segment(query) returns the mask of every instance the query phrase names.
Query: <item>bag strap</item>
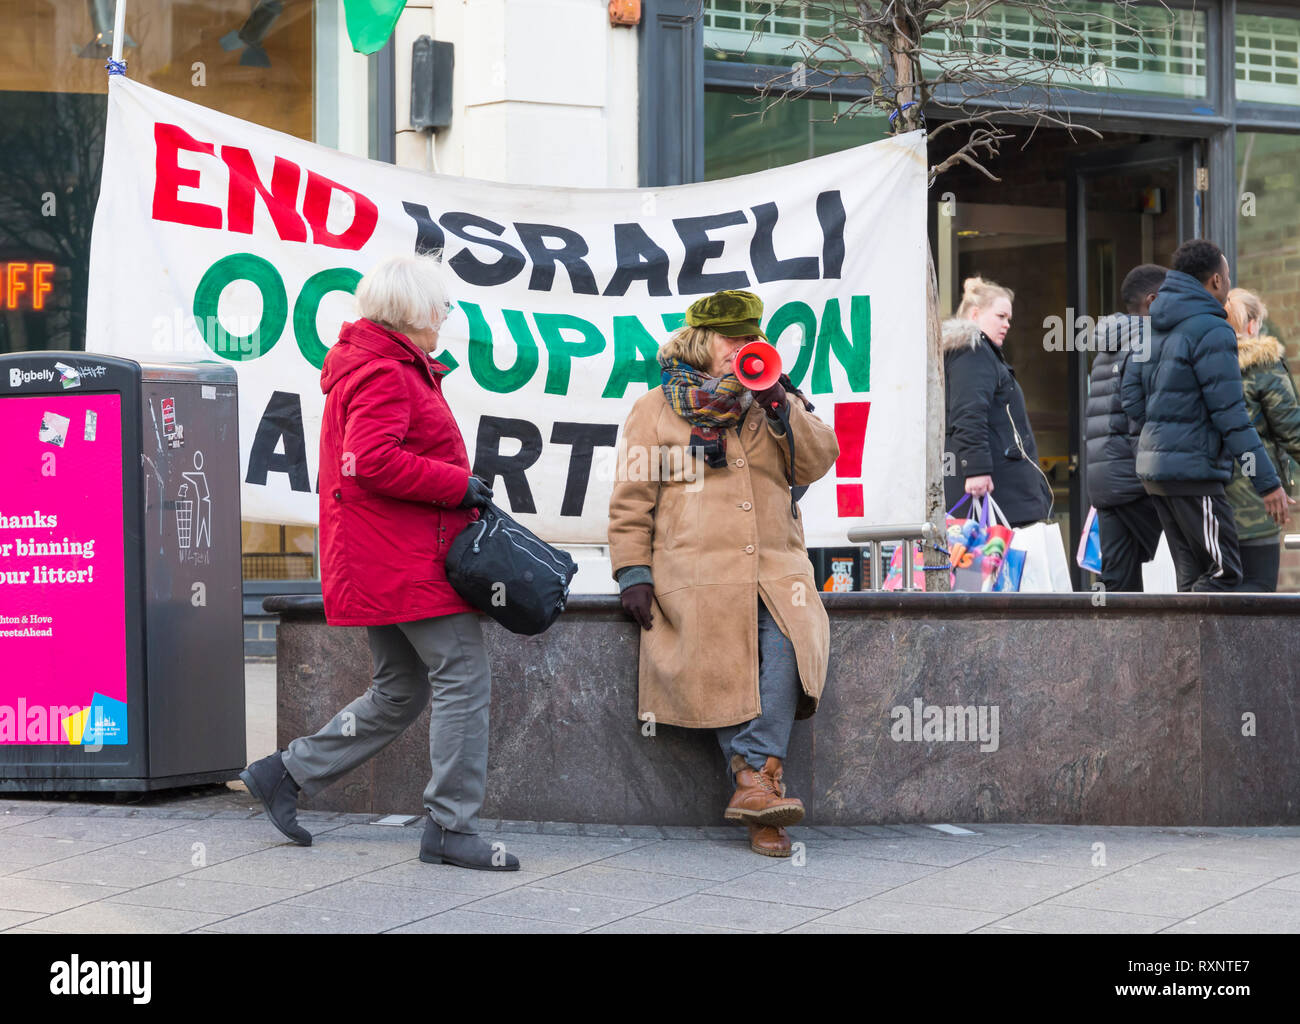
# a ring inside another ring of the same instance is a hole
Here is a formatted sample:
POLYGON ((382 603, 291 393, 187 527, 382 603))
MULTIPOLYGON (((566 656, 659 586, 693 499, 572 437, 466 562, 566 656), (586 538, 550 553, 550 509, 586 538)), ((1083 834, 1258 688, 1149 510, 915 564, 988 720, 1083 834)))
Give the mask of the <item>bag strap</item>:
POLYGON ((946 516, 951 516, 966 502, 973 499, 973 495, 969 493, 964 493, 959 499, 946 513, 946 516))
MULTIPOLYGON (((991 506, 994 518, 992 521, 995 524, 1002 525, 1010 529, 1011 525, 1005 514, 997 504, 990 494, 986 496, 987 498, 988 506, 991 506)), ((986 524, 989 521, 985 520, 986 524)))

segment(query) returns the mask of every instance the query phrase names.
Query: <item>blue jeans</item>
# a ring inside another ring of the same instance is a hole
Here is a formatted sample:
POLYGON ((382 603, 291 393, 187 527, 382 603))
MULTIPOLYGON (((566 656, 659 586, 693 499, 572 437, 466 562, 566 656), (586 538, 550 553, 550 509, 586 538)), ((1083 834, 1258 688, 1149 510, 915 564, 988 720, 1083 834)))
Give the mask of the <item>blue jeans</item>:
POLYGON ((741 724, 717 728, 715 732, 730 771, 730 761, 733 754, 739 754, 752 768, 761 769, 768 757, 785 759, 801 688, 794 648, 760 597, 758 603, 760 716, 741 724))

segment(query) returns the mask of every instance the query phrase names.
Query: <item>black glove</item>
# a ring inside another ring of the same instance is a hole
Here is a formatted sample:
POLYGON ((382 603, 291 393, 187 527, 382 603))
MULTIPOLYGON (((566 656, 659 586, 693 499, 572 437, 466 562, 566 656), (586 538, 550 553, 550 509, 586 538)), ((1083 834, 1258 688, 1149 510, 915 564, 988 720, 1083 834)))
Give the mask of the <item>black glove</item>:
POLYGON ((651 606, 653 598, 653 585, 648 583, 641 583, 633 585, 622 591, 620 597, 625 612, 645 630, 652 629, 652 617, 651 606))
POLYGON ((778 411, 785 410, 788 406, 785 389, 779 381, 765 390, 754 393, 754 400, 758 402, 768 416, 775 419, 778 411))
POLYGON ((468 481, 467 491, 459 504, 458 508, 483 508, 489 504, 493 496, 493 491, 484 481, 472 474, 468 481))

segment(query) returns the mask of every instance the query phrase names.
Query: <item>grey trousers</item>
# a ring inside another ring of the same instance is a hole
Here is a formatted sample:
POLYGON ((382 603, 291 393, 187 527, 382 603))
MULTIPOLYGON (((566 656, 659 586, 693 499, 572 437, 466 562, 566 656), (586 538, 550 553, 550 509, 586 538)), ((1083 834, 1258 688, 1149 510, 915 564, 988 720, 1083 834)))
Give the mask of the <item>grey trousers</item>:
POLYGON ((429 745, 432 774, 424 793, 424 805, 438 825, 455 832, 474 833, 484 796, 487 766, 491 675, 477 614, 463 613, 391 625, 367 627, 374 681, 367 691, 342 710, 316 734, 291 740, 282 758, 289 773, 309 798, 375 755, 419 717, 432 696, 429 745))
POLYGON ((760 716, 741 724, 718 728, 715 733, 729 767, 732 754, 740 754, 752 768, 761 769, 769 756, 785 760, 801 687, 793 643, 784 634, 760 597, 758 603, 760 716))

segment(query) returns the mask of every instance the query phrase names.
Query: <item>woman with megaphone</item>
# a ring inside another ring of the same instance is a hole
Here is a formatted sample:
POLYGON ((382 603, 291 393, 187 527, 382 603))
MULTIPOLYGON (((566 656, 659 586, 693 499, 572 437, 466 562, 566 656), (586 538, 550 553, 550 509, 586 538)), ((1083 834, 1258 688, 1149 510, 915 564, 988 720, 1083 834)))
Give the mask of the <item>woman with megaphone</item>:
POLYGON ((814 415, 811 404, 780 370, 780 358, 761 330, 762 300, 745 291, 723 291, 694 302, 687 311, 685 324, 658 350, 663 384, 636 401, 624 425, 610 510, 610 557, 625 610, 641 627, 638 713, 642 721, 714 730, 736 788, 723 818, 749 826, 751 849, 767 856, 788 857, 792 846, 784 828, 803 819, 803 803, 787 795, 782 769, 794 720, 814 714, 824 686, 829 652, 829 623, 817 590, 797 505, 792 497, 829 472, 840 452, 834 430, 814 415))

